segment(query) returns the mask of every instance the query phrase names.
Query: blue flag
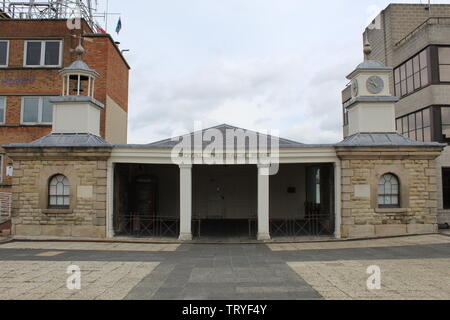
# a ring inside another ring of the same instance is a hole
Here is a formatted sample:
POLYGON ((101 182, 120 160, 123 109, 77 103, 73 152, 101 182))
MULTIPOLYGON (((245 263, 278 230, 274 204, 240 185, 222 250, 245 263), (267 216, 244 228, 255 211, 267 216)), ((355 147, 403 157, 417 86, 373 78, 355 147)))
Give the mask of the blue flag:
POLYGON ((118 35, 121 30, 122 28, 122 24, 121 19, 120 17, 116 28, 116 32, 118 35))

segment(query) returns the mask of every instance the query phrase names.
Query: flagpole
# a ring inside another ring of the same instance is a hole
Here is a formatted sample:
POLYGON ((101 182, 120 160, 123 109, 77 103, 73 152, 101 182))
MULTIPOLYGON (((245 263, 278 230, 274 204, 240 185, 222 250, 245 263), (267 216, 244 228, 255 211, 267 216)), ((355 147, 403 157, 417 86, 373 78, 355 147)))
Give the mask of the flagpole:
POLYGON ((108 17, 109 13, 108 15, 109 7, 109 0, 107 0, 106 3, 106 12, 105 16, 106 24, 105 29, 106 27, 106 32, 108 32, 108 17))

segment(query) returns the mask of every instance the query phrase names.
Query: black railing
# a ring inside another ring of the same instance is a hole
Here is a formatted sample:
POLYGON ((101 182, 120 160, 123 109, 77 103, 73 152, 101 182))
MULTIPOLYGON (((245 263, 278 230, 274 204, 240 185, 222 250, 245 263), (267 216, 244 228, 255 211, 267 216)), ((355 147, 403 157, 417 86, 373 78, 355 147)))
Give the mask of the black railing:
POLYGON ((149 237, 168 238, 178 238, 179 234, 180 219, 177 217, 150 217, 132 213, 130 214, 117 217, 115 221, 115 234, 119 236, 149 237))

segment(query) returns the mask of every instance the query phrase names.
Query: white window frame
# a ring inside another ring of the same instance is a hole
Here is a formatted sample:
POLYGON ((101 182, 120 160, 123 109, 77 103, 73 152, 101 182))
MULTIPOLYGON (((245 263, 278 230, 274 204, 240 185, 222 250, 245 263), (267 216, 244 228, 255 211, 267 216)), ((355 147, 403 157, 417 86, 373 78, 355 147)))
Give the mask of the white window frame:
POLYGON ((0 42, 6 42, 7 46, 5 47, 7 48, 6 51, 6 64, 4 65, 0 64, 0 68, 5 68, 9 66, 9 55, 10 45, 9 40, 6 40, 0 39, 0 42))
POLYGON ((3 101, 3 106, 2 106, 4 111, 3 112, 3 119, 0 118, 0 125, 4 125, 6 122, 6 111, 7 101, 7 97, 5 96, 0 96, 0 101, 3 101))
POLYGON ((51 97, 52 96, 23 96, 21 100, 21 124, 24 125, 30 125, 28 126, 37 125, 52 125, 53 121, 51 122, 42 122, 43 108, 43 99, 51 97), (38 122, 24 122, 24 104, 25 98, 39 98, 38 113, 38 122))
POLYGON ((29 68, 51 68, 60 67, 62 66, 63 50, 63 40, 55 39, 47 39, 45 40, 25 40, 24 51, 23 66, 29 68), (46 43, 49 42, 58 42, 60 43, 59 52, 59 64, 57 65, 45 65, 45 59, 46 43), (27 59, 28 43, 41 43, 41 47, 40 64, 38 65, 27 65, 27 59))

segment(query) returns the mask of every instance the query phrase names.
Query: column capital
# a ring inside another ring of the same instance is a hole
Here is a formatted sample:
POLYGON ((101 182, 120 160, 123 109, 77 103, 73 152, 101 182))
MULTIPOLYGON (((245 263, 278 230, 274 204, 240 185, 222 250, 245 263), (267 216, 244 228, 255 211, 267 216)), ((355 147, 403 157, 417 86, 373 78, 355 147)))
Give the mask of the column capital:
POLYGON ((193 164, 180 164, 179 167, 181 169, 191 169, 193 168, 193 164))
POLYGON ((258 169, 268 169, 273 165, 271 164, 262 164, 258 163, 257 165, 258 169))

